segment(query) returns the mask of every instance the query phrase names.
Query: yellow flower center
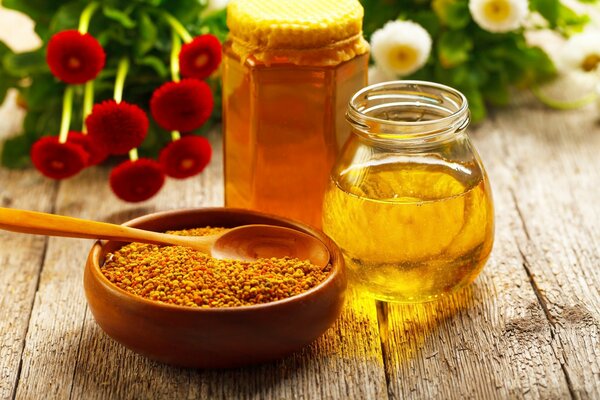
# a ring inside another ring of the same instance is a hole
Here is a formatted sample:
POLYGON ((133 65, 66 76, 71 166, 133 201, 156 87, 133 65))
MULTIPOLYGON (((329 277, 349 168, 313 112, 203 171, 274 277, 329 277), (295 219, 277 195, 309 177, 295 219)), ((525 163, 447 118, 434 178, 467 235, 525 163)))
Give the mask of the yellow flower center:
POLYGON ((193 159, 189 159, 183 159, 180 163, 180 169, 185 171, 189 170, 193 167, 195 163, 193 159))
POLYGON ((587 72, 589 72, 593 71, 597 69, 600 63, 600 55, 598 54, 589 54, 583 61, 581 64, 581 69, 587 72))
POLYGON ((487 19, 496 22, 501 22, 509 18, 511 14, 511 3, 507 0, 489 0, 484 6, 483 11, 487 19))
POLYGON ((208 60, 208 56, 205 54, 200 54, 197 58, 196 56, 195 63, 194 61, 195 66, 199 68, 203 67, 207 64, 208 60))
POLYGON ((73 56, 68 59, 68 67, 72 69, 77 69, 81 66, 81 62, 79 59, 79 58, 73 56))
POLYGON ((403 44, 397 46, 390 51, 388 56, 389 58, 389 63, 392 68, 396 70, 405 70, 410 69, 416 64, 418 56, 418 51, 414 48, 409 45, 403 44))
POLYGON ((55 170, 61 170, 65 169, 65 166, 64 162, 57 160, 52 160, 50 163, 51 168, 55 170))

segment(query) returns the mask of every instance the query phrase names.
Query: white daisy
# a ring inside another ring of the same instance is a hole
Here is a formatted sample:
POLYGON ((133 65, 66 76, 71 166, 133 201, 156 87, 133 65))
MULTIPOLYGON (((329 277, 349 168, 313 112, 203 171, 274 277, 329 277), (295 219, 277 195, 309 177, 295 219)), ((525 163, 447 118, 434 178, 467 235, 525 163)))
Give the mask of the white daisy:
POLYGON ((563 50, 560 54, 559 64, 565 71, 576 70, 584 72, 596 72, 600 73, 600 31, 591 31, 572 36, 564 45, 563 50))
POLYGON ((528 14, 528 0, 469 0, 469 9, 474 21, 482 28, 488 31, 497 33, 508 32, 521 27, 528 14))
POLYGON ((428 32, 420 25, 411 21, 390 21, 382 28, 374 32, 371 38, 371 49, 373 57, 378 67, 387 74, 401 76, 408 75, 420 69, 426 62, 429 56, 432 44, 432 40, 428 32))
POLYGON ((207 6, 204 11, 204 13, 211 13, 209 12, 220 10, 226 7, 229 2, 229 0, 208 0, 207 2, 207 6))

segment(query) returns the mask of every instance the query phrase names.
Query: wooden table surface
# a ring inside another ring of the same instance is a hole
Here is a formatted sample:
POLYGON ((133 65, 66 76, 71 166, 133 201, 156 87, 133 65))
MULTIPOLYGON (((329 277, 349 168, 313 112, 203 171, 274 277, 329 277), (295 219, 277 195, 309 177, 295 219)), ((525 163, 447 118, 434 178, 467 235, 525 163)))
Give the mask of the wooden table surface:
MULTIPOLYGON (((351 292, 342 317, 322 338, 298 353, 272 364, 231 370, 186 370, 158 364, 121 347, 101 331, 87 308, 82 286, 83 266, 92 241, 21 235, 0 231, 0 398, 34 399, 51 398, 133 399, 156 398, 312 399, 317 398, 358 399, 460 399, 465 398, 600 399, 600 128, 594 107, 571 112, 550 111, 531 100, 524 100, 493 113, 486 122, 470 130, 492 181, 496 208, 496 240, 491 260, 471 287, 440 302, 409 306, 374 302, 351 292)), ((0 205, 36 210, 118 223, 149 212, 179 208, 223 205, 221 139, 217 132, 211 138, 216 154, 211 166, 199 177, 181 182, 170 180, 158 197, 141 204, 126 204, 115 199, 108 186, 108 169, 96 167, 62 183, 46 179, 34 170, 13 171, 0 168, 0 205)), ((18 131, 22 115, 11 98, 0 110, 0 138, 18 131)))

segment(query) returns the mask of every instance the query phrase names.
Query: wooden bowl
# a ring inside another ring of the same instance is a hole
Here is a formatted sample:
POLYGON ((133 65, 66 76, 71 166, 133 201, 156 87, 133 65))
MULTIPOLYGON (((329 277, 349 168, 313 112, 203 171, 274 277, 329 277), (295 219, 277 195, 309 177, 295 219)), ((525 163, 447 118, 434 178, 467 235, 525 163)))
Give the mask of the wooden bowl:
POLYGON ((203 208, 162 212, 148 215, 129 221, 124 225, 157 231, 175 230, 209 226, 233 227, 248 224, 268 224, 292 228, 316 237, 325 243, 331 255, 332 272, 324 282, 308 291, 287 299, 264 304, 240 307, 203 309, 166 304, 135 296, 113 285, 100 271, 105 255, 122 247, 122 242, 96 242, 89 254, 84 275, 84 287, 89 306, 98 325, 110 336, 118 342, 136 352, 158 361, 183 367, 219 368, 234 367, 270 361, 287 355, 312 342, 329 328, 339 315, 343 305, 346 285, 343 258, 337 245, 324 234, 306 225, 278 217, 245 210, 222 208, 203 208))

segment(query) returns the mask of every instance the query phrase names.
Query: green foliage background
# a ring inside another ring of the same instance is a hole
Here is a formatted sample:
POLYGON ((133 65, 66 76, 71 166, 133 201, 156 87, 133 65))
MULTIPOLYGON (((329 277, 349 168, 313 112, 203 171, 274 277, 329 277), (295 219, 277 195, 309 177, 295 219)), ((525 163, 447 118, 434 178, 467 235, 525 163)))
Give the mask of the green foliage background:
MULTIPOLYGON (((95 82, 95 103, 112 98, 117 65, 122 56, 128 56, 131 61, 131 68, 127 77, 123 99, 136 104, 147 110, 153 90, 170 79, 169 60, 171 45, 171 28, 160 15, 163 10, 173 15, 194 35, 210 32, 224 40, 226 33, 225 10, 201 17, 205 3, 198 0, 100 0, 101 7, 94 14, 88 31, 99 40, 106 52, 106 66, 95 82)), ((4 0, 2 6, 24 12, 35 21, 35 30, 44 43, 43 47, 34 51, 16 54, 0 41, 0 103, 4 100, 7 90, 12 87, 19 89, 20 101, 28 108, 21 135, 5 141, 2 151, 2 165, 15 168, 29 166, 29 148, 39 138, 46 135, 57 135, 59 131, 63 93, 66 86, 51 74, 45 60, 46 43, 54 33, 68 29, 77 29, 80 14, 89 2, 78 0, 4 0)), ((142 156, 156 157, 161 148, 170 141, 170 133, 158 127, 149 117, 151 124, 147 137, 139 150, 142 156)), ((211 120, 195 133, 201 134, 221 119, 220 86, 219 79, 209 79, 215 98, 215 107, 211 120)), ((83 85, 78 85, 75 90, 72 129, 80 131, 82 122, 83 85)))
MULTIPOLYGON (((528 45, 523 31, 495 34, 483 30, 472 20, 468 8, 468 0, 361 0, 365 9, 364 31, 367 38, 389 20, 408 19, 420 23, 431 35, 434 43, 432 53, 425 67, 407 78, 441 82, 460 89, 469 99, 473 120, 478 121, 486 116, 486 104, 501 105, 509 102, 511 86, 525 87, 550 78, 556 73, 553 63, 542 49, 528 45)), ((147 109, 152 91, 170 78, 168 61, 171 43, 171 29, 159 14, 164 11, 171 13, 194 35, 210 32, 224 40, 227 33, 225 9, 202 17, 206 0, 99 0, 101 7, 93 16, 89 31, 104 46, 107 56, 106 67, 96 81, 96 102, 111 98, 118 60, 126 54, 132 60, 132 67, 127 78, 124 99, 147 109)), ((19 89, 21 102, 28 108, 21 135, 5 141, 2 153, 2 164, 9 167, 22 167, 30 165, 29 150, 34 141, 43 135, 58 135, 64 85, 51 75, 45 61, 45 46, 32 52, 16 54, 0 41, 0 103, 4 98, 7 90, 12 87, 19 89)), ((80 0, 4 0, 2 6, 24 12, 36 22, 35 30, 45 44, 54 33, 67 29, 77 29, 80 13, 89 2, 80 0)), ((582 29, 589 18, 577 14, 557 0, 530 0, 530 8, 546 20, 545 26, 567 36, 582 29)), ((170 139, 169 133, 156 126, 151 119, 151 128, 139 151, 142 156, 154 157, 170 139)), ((196 133, 201 134, 221 119, 219 79, 210 79, 215 97, 215 109, 211 120, 196 133)), ((83 87, 77 86, 71 129, 80 129, 83 87)))
MULTIPOLYGON (((473 20, 469 11, 467 0, 362 0, 365 10, 364 32, 367 38, 389 20, 411 20, 420 24, 429 32, 433 40, 432 53, 425 67, 405 78, 435 81, 457 88, 468 97, 472 118, 476 122, 486 117, 486 104, 503 105, 509 101, 511 87, 526 87, 552 78, 556 73, 555 65, 541 48, 528 45, 523 29, 505 33, 491 33, 480 28, 473 20)), ((541 25, 530 29, 551 28, 565 36, 581 31, 590 19, 585 15, 579 15, 558 0, 529 0, 530 10, 539 13, 545 22, 541 25)), ((597 0, 587 0, 588 4, 597 0)))

